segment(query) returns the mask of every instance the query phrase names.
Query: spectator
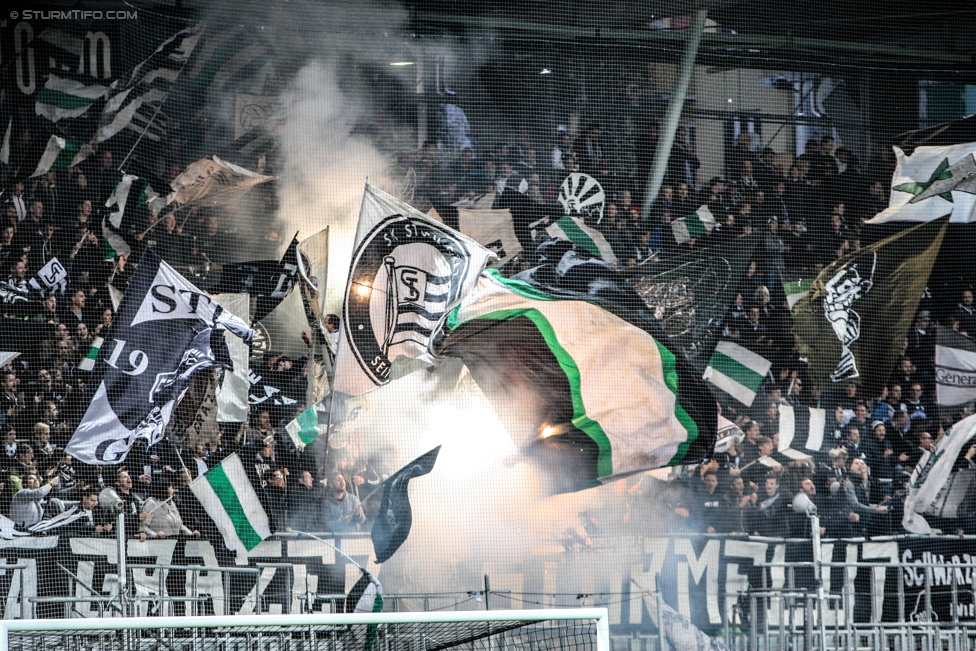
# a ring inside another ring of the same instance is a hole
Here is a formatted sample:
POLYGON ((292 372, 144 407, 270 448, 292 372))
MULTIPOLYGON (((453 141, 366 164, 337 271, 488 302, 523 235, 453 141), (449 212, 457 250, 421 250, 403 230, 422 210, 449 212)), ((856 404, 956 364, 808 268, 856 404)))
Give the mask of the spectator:
POLYGON ((718 485, 718 475, 713 471, 707 471, 702 477, 703 487, 699 494, 697 513, 698 518, 705 533, 719 533, 724 531, 727 518, 723 512, 723 502, 720 495, 717 491, 718 485))
POLYGON ((10 517, 19 528, 26 529, 42 520, 45 513, 46 498, 59 483, 58 477, 52 477, 45 485, 41 487, 41 478, 35 473, 29 473, 25 480, 25 487, 14 494, 10 506, 10 517))
POLYGON ((192 530, 184 525, 181 514, 172 499, 175 493, 175 487, 172 479, 167 478, 157 480, 150 488, 150 496, 144 503, 141 510, 142 522, 139 531, 148 538, 159 538, 174 537, 181 535, 200 537, 200 532, 192 530))
POLYGON ((752 529, 753 535, 771 537, 789 537, 790 505, 787 498, 781 493, 778 478, 774 475, 770 475, 765 478, 764 487, 764 493, 757 502, 752 529))
POLYGON ((326 496, 324 500, 323 523, 326 530, 336 533, 353 532, 358 530, 359 526, 365 523, 366 519, 359 499, 347 491, 345 479, 340 472, 334 472, 329 476, 326 496))
POLYGON ((974 306, 974 295, 972 289, 964 289, 961 294, 961 299, 952 313, 951 317, 959 322, 959 331, 971 337, 976 337, 976 306, 974 306))
POLYGON ((296 486, 289 491, 288 528, 292 530, 310 532, 321 531, 325 496, 325 486, 319 482, 315 482, 312 473, 308 470, 303 470, 299 475, 296 486))

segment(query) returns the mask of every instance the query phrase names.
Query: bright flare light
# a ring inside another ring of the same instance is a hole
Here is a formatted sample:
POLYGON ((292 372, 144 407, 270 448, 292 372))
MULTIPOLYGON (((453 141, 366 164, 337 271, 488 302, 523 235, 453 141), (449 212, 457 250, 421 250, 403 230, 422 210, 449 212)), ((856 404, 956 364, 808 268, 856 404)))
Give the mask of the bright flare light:
POLYGON ((415 61, 400 61, 396 62, 392 62, 388 65, 396 67, 409 66, 415 65, 415 61))
POLYGON ((367 285, 359 285, 357 288, 357 292, 360 296, 365 297, 369 295, 370 291, 370 287, 367 285))
POLYGON ((552 426, 545 426, 541 431, 540 438, 545 439, 555 435, 557 432, 556 428, 552 426))

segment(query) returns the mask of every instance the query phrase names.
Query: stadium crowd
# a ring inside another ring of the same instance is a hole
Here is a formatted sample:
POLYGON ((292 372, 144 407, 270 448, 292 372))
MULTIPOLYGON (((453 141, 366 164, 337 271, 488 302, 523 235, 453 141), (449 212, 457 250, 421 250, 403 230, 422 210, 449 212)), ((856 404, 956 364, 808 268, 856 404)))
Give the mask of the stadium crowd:
MULTIPOLYGON (((773 360, 773 372, 750 409, 733 402, 722 404, 723 413, 741 426, 746 439, 701 465, 685 468, 666 490, 673 530, 806 537, 807 519, 794 517, 790 507, 794 494, 804 492, 819 508, 824 536, 843 537, 899 533, 905 480, 917 461, 948 424, 970 412, 943 414, 934 406, 933 317, 962 333, 976 335, 976 308, 971 287, 953 287, 954 295, 928 298, 904 344, 904 353, 879 395, 859 395, 857 384, 828 388, 809 381, 793 338, 782 282, 808 277, 861 244, 862 225, 885 206, 894 161, 889 148, 879 147, 868 165, 828 136, 808 143, 798 158, 763 149, 744 132, 726 154, 727 174, 705 180, 697 178, 700 164, 686 129, 678 130, 663 186, 649 219, 642 221, 639 206, 656 147, 657 127, 653 122, 628 140, 594 122, 575 139, 563 128, 551 143, 534 142, 526 129, 484 152, 429 143, 399 159, 415 180, 414 202, 422 209, 488 193, 521 192, 560 217, 556 196, 567 173, 580 170, 600 180, 608 196, 599 227, 625 271, 760 231, 765 235, 726 320, 725 336, 773 360), (779 405, 806 405, 828 410, 824 450, 797 460, 777 452, 779 405), (671 233, 671 222, 707 204, 718 223, 710 234, 678 244, 671 233)), ((140 440, 122 466, 81 466, 63 452, 80 414, 88 373, 81 368, 95 337, 105 336, 113 317, 110 287, 123 292, 134 265, 106 247, 100 209, 120 178, 112 152, 106 148, 81 165, 5 187, 0 258, 9 286, 27 292, 27 281, 55 255, 68 271, 67 290, 40 300, 1 303, 2 318, 28 322, 33 330, 30 348, 0 369, 0 432, 6 451, 0 458, 0 511, 21 528, 31 527, 72 502, 91 514, 73 525, 89 535, 112 535, 114 519, 98 506, 98 491, 113 486, 126 506, 129 532, 142 538, 188 535, 220 539, 185 485, 233 452, 239 452, 278 529, 347 532, 364 529, 382 476, 371 460, 351 449, 332 451, 324 468, 311 453, 297 451, 282 427, 304 408, 308 357, 293 359, 272 350, 253 362, 267 383, 290 398, 286 404, 267 404, 253 397, 250 423, 225 423, 210 439, 183 440, 175 433, 153 447, 140 440)), ((225 261, 226 237, 241 226, 226 212, 214 208, 166 209, 160 216, 143 209, 129 235, 181 270, 204 271, 225 261)), ((172 180, 184 164, 177 139, 165 146, 159 172, 172 180)), ((976 533, 976 517, 947 523, 946 530, 976 533)), ((259 203, 274 212, 275 189, 256 188, 259 203)), ((270 226, 262 238, 277 241, 277 227, 270 226)), ((329 315, 330 330, 336 331, 337 317, 329 315)), ((975 447, 962 460, 972 464, 975 447)))

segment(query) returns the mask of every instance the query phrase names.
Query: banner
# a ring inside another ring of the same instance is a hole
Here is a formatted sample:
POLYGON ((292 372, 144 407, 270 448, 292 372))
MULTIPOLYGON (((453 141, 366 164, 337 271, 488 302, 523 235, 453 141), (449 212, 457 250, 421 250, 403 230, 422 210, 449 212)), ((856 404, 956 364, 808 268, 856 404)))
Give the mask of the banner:
MULTIPOLYGON (((609 607, 611 634, 622 636, 656 633, 633 579, 647 591, 661 590, 663 602, 712 636, 724 625, 723 612, 749 617, 749 591, 786 588, 789 568, 767 570, 765 585, 760 564, 810 560, 811 541, 692 535, 682 536, 605 539, 615 552, 610 560, 608 551, 532 553, 519 560, 519 569, 501 575, 492 567, 492 588, 520 598, 527 593, 555 592, 577 594, 581 577, 594 593, 623 607, 609 607)), ((837 567, 823 572, 824 590, 828 595, 848 594, 849 610, 825 608, 827 628, 847 622, 926 622, 926 601, 932 602, 932 621, 976 623, 976 601, 970 587, 976 574, 971 540, 942 537, 909 537, 897 540, 824 540, 820 546, 823 560, 835 563, 886 563, 893 567, 837 567), (934 564, 927 582, 925 564, 934 564)), ((255 600, 261 598, 264 612, 275 609, 299 613, 309 594, 349 594, 362 573, 328 544, 338 546, 371 573, 383 579, 385 569, 373 563, 371 542, 367 537, 339 539, 322 532, 322 541, 283 536, 258 543, 239 564, 222 549, 220 534, 214 531, 212 541, 175 538, 128 542, 128 562, 186 565, 189 577, 195 566, 263 568, 261 574, 236 574, 232 583, 224 573, 215 571, 196 575, 196 587, 216 615, 255 615, 255 600)), ((8 617, 19 616, 20 598, 87 596, 89 591, 72 582, 57 562, 107 593, 118 571, 117 543, 114 537, 60 535, 22 536, 0 544, 0 563, 27 565, 26 569, 0 573, 0 596, 8 605, 8 617)), ((170 586, 151 569, 132 568, 133 588, 146 610, 155 596, 172 597, 170 586)), ((771 627, 789 626, 791 613, 772 607, 762 615, 771 627)), ((63 603, 35 605, 38 616, 62 616, 63 603)), ((72 605, 79 615, 98 617, 98 604, 81 602, 72 605)), ((795 567, 794 585, 813 589, 812 575, 795 567)), ((172 615, 172 603, 160 603, 160 614, 172 615)))
POLYGON ((936 404, 949 406, 960 405, 976 399, 976 343, 970 338, 947 328, 936 325, 935 330, 936 337, 935 360, 936 404))

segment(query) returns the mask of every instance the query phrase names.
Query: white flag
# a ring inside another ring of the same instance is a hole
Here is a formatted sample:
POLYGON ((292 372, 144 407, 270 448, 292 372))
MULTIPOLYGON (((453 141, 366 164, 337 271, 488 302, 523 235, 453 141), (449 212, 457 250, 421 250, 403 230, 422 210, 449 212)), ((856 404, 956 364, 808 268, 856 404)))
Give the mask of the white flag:
POLYGON ((342 314, 342 334, 338 348, 334 387, 336 391, 357 395, 387 383, 393 378, 394 363, 399 357, 430 363, 434 360, 429 347, 435 333, 441 329, 448 314, 475 285, 479 275, 494 254, 475 241, 433 220, 407 204, 366 183, 342 314))
POLYGON ((908 157, 896 146, 897 166, 893 176, 889 207, 868 222, 881 223, 891 221, 930 221, 949 214, 951 223, 967 223, 976 220, 976 142, 945 147, 927 146, 919 147, 908 157))
MULTIPOLYGON (((944 513, 947 500, 955 484, 953 470, 956 460, 976 436, 976 415, 967 417, 947 430, 934 447, 923 455, 912 474, 908 486, 908 493, 904 507, 903 526, 908 532, 924 534, 931 533, 931 529, 925 518, 919 515, 926 513, 956 516, 955 509, 949 514, 944 513)), ((972 474, 972 470, 961 471, 972 474)))

